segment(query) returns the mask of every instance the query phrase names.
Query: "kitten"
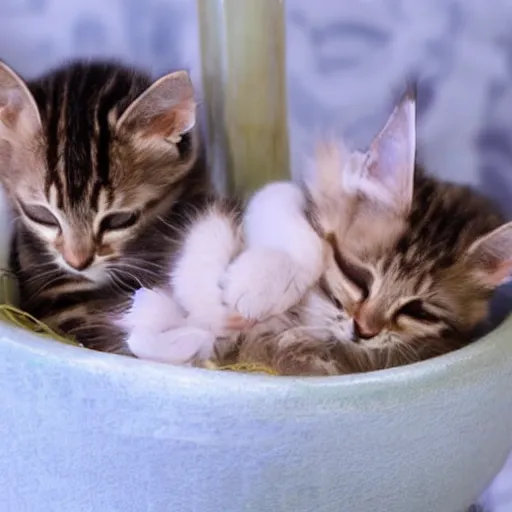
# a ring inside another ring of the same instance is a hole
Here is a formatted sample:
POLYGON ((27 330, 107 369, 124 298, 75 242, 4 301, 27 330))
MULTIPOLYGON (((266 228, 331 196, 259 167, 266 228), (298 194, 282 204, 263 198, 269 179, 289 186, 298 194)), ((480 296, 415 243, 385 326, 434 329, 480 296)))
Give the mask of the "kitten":
POLYGON ((179 242, 177 233, 190 209, 201 208, 212 190, 200 152, 198 134, 195 128, 196 110, 192 85, 186 72, 180 71, 166 75, 153 83, 145 73, 110 62, 75 62, 55 70, 35 81, 25 82, 9 67, 0 62, 0 179, 17 214, 11 264, 20 281, 21 307, 53 328, 71 336, 88 347, 106 350, 123 350, 123 332, 105 315, 128 302, 134 290, 142 286, 158 286, 166 281, 169 270, 169 259, 179 242))
POLYGON ((124 318, 132 330, 128 343, 140 357, 184 363, 213 356, 220 365, 231 362, 262 363, 285 375, 326 375, 372 370, 410 363, 444 353, 469 343, 474 327, 485 318, 492 291, 509 277, 512 266, 512 223, 505 223, 489 202, 468 188, 438 181, 415 168, 415 101, 406 95, 366 153, 348 152, 341 145, 329 144, 320 151, 313 170, 299 194, 292 184, 271 185, 255 196, 244 220, 246 247, 237 258, 241 245, 236 218, 216 210, 200 217, 191 230, 170 281, 172 293, 141 290, 132 312, 124 318), (230 332, 229 311, 239 312, 240 317, 257 321, 256 325, 236 325, 230 332), (150 322, 138 331, 138 323, 149 310, 154 311, 150 322), (174 313, 163 323, 157 319, 166 311, 174 313), (223 291, 218 290, 218 280, 223 282, 223 291))

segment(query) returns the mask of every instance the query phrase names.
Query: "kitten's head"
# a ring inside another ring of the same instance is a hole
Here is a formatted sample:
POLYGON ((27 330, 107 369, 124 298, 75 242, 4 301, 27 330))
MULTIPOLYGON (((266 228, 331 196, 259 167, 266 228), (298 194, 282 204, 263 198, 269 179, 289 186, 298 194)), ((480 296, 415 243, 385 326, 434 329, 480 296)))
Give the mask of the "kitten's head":
POLYGON ((20 215, 20 219, 42 242, 57 263, 65 270, 100 283, 106 278, 105 267, 122 256, 124 246, 168 205, 178 184, 191 169, 197 157, 197 136, 194 131, 196 106, 189 76, 183 71, 172 73, 152 83, 145 75, 112 63, 75 63, 55 71, 35 82, 27 84, 5 64, 0 63, 0 179, 20 215))
POLYGON ((308 183, 313 220, 326 241, 329 262, 319 290, 309 296, 306 312, 308 324, 327 325, 337 338, 370 349, 397 347, 416 359, 444 352, 468 337, 471 330, 486 316, 489 299, 493 290, 507 279, 512 269, 512 223, 502 225, 501 217, 486 200, 469 188, 440 182, 414 169, 415 141, 414 100, 408 96, 403 99, 366 153, 351 153, 333 144, 322 148, 313 174, 308 183))

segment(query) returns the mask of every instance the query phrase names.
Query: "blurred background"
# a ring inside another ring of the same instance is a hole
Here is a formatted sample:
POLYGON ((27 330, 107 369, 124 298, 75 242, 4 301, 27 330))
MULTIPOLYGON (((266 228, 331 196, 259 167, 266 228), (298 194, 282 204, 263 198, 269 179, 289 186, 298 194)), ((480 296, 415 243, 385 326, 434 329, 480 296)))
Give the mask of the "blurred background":
MULTIPOLYGON (((508 215, 512 215, 512 2, 507 0, 355 0, 340 2, 329 0, 286 0, 288 107, 292 170, 300 169, 302 157, 317 134, 341 131, 358 147, 367 144, 389 114, 392 104, 409 79, 419 80, 419 157, 431 171, 455 180, 473 183, 498 200, 508 215)), ((0 0, 0 57, 26 77, 32 77, 71 57, 113 56, 146 67, 156 76, 175 68, 189 68, 197 89, 201 89, 198 30, 196 1, 188 0, 0 0)))
MULTIPOLYGON (((364 147, 388 117, 393 102, 411 79, 418 80, 419 158, 431 172, 457 181, 471 183, 499 201, 508 216, 512 217, 512 0, 286 0, 288 114, 292 171, 298 172, 314 138, 319 134, 337 132, 345 134, 353 144, 364 147)), ((71 57, 114 57, 145 67, 157 76, 177 68, 188 68, 201 96, 201 73, 196 2, 189 0, 0 0, 0 57, 26 78, 32 77, 71 57)), ((510 474, 502 473, 489 495, 492 512, 510 512, 512 508, 512 469, 510 474)))

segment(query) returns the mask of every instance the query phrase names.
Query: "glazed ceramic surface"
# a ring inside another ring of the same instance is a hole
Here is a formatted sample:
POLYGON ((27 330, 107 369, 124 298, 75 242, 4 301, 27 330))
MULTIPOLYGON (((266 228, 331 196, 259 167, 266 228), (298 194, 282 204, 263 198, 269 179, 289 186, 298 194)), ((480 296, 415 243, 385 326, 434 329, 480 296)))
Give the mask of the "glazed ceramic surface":
POLYGON ((463 350, 426 362, 397 369, 361 375, 315 379, 298 379, 236 374, 171 367, 67 346, 4 326, 0 332, 0 431, 3 437, 0 455, 0 485, 3 511, 30 512, 292 512, 462 512, 479 496, 505 461, 512 444, 512 350, 512 319, 488 336, 463 350))

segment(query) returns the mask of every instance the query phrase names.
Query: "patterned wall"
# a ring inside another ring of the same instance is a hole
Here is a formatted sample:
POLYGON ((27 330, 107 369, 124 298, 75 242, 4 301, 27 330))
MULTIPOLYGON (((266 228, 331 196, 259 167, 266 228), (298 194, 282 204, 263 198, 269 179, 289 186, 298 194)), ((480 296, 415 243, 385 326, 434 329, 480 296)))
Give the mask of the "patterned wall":
MULTIPOLYGON (((335 131, 344 134, 356 145, 365 146, 387 117, 394 100, 410 79, 419 80, 419 157, 432 171, 459 181, 472 182, 499 201, 512 218, 512 0, 355 0, 340 2, 329 0, 287 0, 289 117, 293 169, 300 169, 302 155, 307 152, 315 136, 335 131)), ((1 0, 0 5, 0 57, 26 76, 33 76, 71 56, 114 56, 149 68, 156 76, 174 68, 189 68, 196 86, 200 86, 198 43, 195 3, 191 0, 1 0)), ((511 479, 506 473, 499 481, 498 497, 493 510, 512 511, 511 479)))
MULTIPOLYGON (((301 155, 307 151, 316 135, 334 130, 344 134, 358 146, 366 145, 385 119, 393 101, 409 79, 419 80, 419 155, 431 170, 457 180, 475 183, 501 201, 508 214, 512 216, 512 202, 508 200, 512 193, 512 88, 508 87, 512 70, 512 4, 511 0, 352 0, 348 2, 334 2, 330 0, 287 0, 288 62, 291 148, 293 169, 300 169, 301 155)), ((72 56, 115 56, 146 67, 158 76, 172 68, 189 68, 196 84, 200 86, 199 54, 195 2, 191 0, 90 0, 3 0, 0 4, 0 56, 23 74, 32 76, 72 56)))

